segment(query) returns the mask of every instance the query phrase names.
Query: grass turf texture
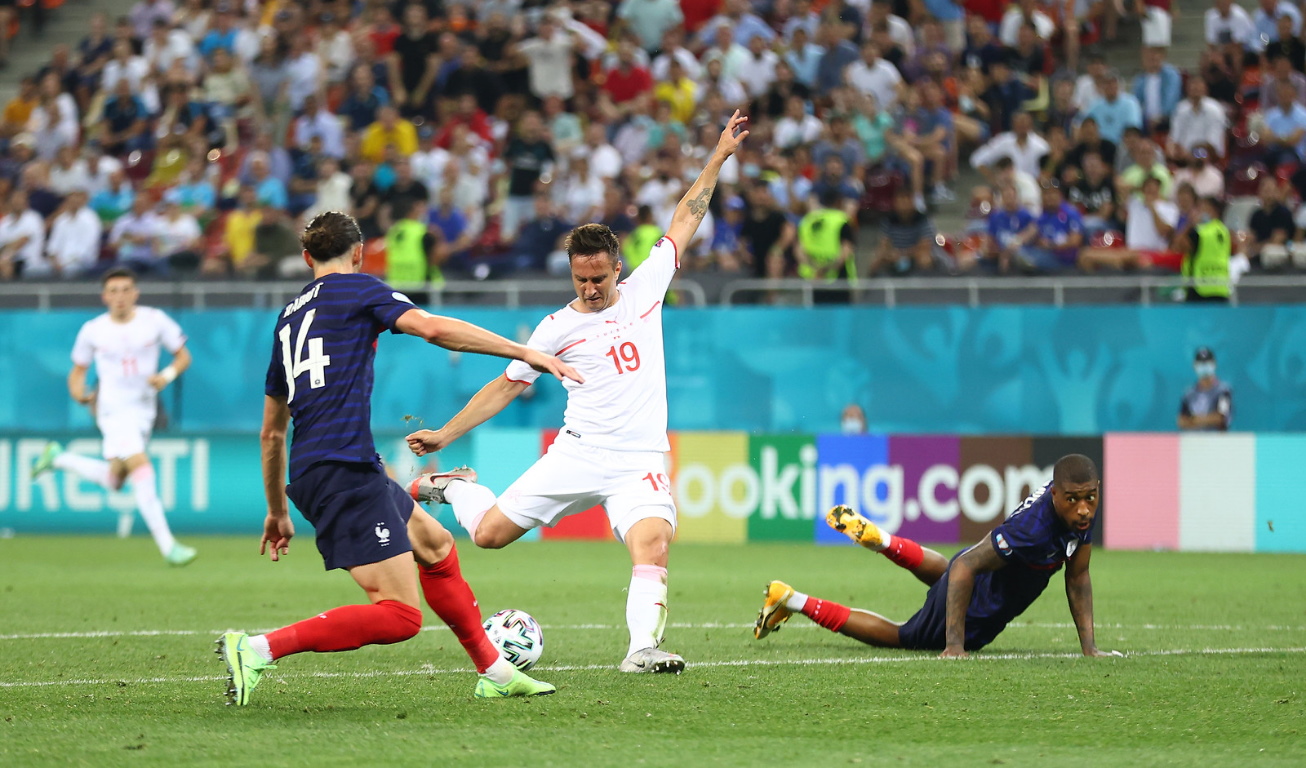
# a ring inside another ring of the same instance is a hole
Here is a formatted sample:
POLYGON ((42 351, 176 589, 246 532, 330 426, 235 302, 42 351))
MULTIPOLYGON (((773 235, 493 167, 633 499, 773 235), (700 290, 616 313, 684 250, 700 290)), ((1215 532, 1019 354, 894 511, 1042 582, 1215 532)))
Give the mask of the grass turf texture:
POLYGON ((0 765, 577 765, 979 765, 1042 765, 1061 758, 1074 765, 1303 765, 1306 759, 1306 559, 1300 556, 1095 552, 1093 566, 1099 646, 1134 654, 1126 659, 1079 658, 1060 577, 1021 620, 971 661, 943 661, 926 654, 872 649, 813 626, 800 615, 767 641, 753 641, 750 630, 766 580, 779 577, 810 593, 905 620, 922 602, 923 586, 882 558, 865 551, 801 545, 677 546, 672 553, 671 622, 665 648, 685 654, 690 666, 681 677, 618 674, 613 668, 625 651, 624 591, 629 571, 623 548, 611 543, 523 543, 495 553, 461 545, 463 566, 486 615, 507 606, 528 610, 545 625, 546 649, 538 676, 558 684, 558 694, 535 700, 473 701, 474 674, 453 635, 426 610, 428 630, 405 644, 330 655, 305 654, 285 659, 244 709, 222 706, 223 668, 211 649, 218 630, 271 628, 362 597, 343 573, 324 574, 309 537, 297 538, 288 561, 261 562, 249 537, 194 539, 201 557, 187 569, 168 569, 146 539, 22 538, 0 541, 0 765), (1285 649, 1235 653, 1195 653, 1206 649, 1285 649), (41 633, 94 633, 106 636, 30 637, 41 633))

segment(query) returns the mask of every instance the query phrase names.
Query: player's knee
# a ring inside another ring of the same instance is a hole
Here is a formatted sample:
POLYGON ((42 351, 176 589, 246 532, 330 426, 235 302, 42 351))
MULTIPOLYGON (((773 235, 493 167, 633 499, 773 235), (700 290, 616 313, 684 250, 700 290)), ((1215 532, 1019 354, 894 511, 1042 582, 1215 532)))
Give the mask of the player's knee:
POLYGON ((499 531, 487 530, 483 527, 477 529, 472 535, 473 542, 478 548, 489 549, 500 549, 508 545, 513 539, 499 531))
POLYGON ((422 611, 418 608, 395 600, 388 600, 380 603, 388 608, 393 620, 390 624, 390 629, 395 642, 400 642, 416 636, 421 630, 423 619, 422 611))

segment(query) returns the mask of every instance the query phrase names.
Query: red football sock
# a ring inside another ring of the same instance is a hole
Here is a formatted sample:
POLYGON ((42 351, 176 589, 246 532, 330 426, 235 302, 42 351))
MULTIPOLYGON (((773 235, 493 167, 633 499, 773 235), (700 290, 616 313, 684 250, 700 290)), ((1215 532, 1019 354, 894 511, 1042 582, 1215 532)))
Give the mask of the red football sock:
POLYGON ((812 597, 808 597, 804 606, 802 613, 820 626, 835 632, 839 631, 847 622, 851 613, 851 608, 829 601, 825 601, 812 597))
POLYGON ((273 659, 304 651, 331 652, 354 650, 366 645, 397 643, 413 637, 421 629, 422 615, 420 609, 392 600, 384 600, 375 604, 343 606, 266 634, 273 659))
POLYGON ((457 551, 455 546, 445 559, 434 565, 419 567, 420 582, 427 603, 455 634, 479 672, 484 673, 500 656, 482 628, 482 619, 476 599, 470 587, 461 575, 457 551))
POLYGON ((922 547, 914 541, 900 536, 894 535, 889 545, 881 553, 898 566, 913 571, 921 566, 924 557, 922 547))

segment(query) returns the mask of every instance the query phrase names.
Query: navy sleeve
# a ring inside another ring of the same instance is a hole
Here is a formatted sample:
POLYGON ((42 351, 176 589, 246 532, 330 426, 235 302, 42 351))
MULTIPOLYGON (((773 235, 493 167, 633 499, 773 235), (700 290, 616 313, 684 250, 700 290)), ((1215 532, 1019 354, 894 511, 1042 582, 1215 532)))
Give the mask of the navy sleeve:
POLYGON ((395 290, 385 283, 375 278, 370 278, 360 291, 358 297, 364 312, 374 318, 378 324, 397 334, 401 332, 395 326, 399 318, 408 311, 415 308, 413 302, 404 294, 395 290))
POLYGON ((274 331, 272 355, 266 375, 265 382, 265 395, 273 397, 288 397, 288 391, 284 364, 282 360, 281 345, 274 331))
POLYGON ((1035 511, 1031 509, 1010 517, 990 533, 990 540, 995 550, 1005 560, 1026 563, 1039 563, 1045 555, 1048 545, 1048 536, 1035 511))

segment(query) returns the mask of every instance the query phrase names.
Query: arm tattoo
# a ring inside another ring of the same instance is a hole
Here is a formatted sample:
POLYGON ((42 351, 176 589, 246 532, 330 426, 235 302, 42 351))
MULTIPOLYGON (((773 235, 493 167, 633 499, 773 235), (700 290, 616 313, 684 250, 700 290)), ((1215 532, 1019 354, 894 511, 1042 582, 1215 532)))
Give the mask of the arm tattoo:
POLYGON ((701 221, 704 217, 708 209, 709 201, 714 193, 714 186, 708 186, 701 191, 698 196, 688 202, 687 205, 689 211, 696 221, 701 221))

